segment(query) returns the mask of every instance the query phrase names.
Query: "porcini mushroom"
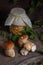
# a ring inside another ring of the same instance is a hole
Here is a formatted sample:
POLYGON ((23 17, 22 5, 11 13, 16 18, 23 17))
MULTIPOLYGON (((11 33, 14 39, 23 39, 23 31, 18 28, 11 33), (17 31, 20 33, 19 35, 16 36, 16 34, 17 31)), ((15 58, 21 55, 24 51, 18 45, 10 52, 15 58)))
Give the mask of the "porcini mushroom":
POLYGON ((29 51, 30 51, 34 52, 36 49, 36 45, 30 41, 28 41, 24 44, 24 48, 28 50, 29 51))
POLYGON ((18 40, 18 44, 21 48, 23 44, 27 42, 28 38, 28 35, 22 35, 18 40))
POLYGON ((6 55, 11 57, 15 57, 15 53, 14 48, 15 46, 13 42, 11 41, 6 41, 4 44, 5 53, 6 55))
POLYGON ((22 48, 20 52, 22 54, 20 55, 26 56, 28 54, 28 50, 27 50, 24 48, 22 48))

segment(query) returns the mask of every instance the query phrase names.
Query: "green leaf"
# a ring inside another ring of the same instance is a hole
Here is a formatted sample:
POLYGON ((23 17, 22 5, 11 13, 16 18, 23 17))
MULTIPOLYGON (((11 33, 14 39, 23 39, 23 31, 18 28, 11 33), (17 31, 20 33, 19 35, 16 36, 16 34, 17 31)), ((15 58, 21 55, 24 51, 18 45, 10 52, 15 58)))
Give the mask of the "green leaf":
POLYGON ((40 34, 40 39, 43 40, 43 34, 40 34))
POLYGON ((27 65, 38 65, 34 62, 32 62, 27 65))
POLYGON ((33 33, 31 36, 30 34, 30 39, 32 39, 32 41, 35 37, 35 35, 33 33))
POLYGON ((31 7, 35 8, 37 3, 35 0, 32 0, 31 3, 31 7))
POLYGON ((29 12, 30 16, 34 11, 34 8, 32 7, 30 7, 29 12))
POLYGON ((43 20, 38 20, 33 23, 36 25, 42 26, 43 24, 43 20))
POLYGON ((26 34, 26 31, 24 30, 20 31, 24 34, 26 34))
POLYGON ((22 31, 23 34, 27 34, 28 35, 30 39, 35 39, 36 35, 36 34, 33 29, 27 26, 25 29, 25 30, 22 31))
POLYGON ((40 7, 43 6, 43 2, 38 1, 36 7, 40 7))
POLYGON ((13 35, 11 32, 9 36, 10 40, 11 40, 13 35))
POLYGON ((43 49, 39 50, 38 49, 38 53, 43 54, 43 49))
POLYGON ((13 33, 11 40, 15 42, 16 42, 19 36, 20 35, 14 35, 13 33))

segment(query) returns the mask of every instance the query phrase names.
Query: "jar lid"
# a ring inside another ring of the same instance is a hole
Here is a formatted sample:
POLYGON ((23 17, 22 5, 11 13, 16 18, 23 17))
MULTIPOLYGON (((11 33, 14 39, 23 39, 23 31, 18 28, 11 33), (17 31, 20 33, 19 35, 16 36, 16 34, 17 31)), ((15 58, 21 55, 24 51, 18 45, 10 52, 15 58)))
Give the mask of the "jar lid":
POLYGON ((11 9, 11 11, 7 19, 6 18, 5 26, 9 26, 13 24, 16 25, 17 25, 20 26, 18 25, 22 26, 26 26, 26 25, 30 27, 32 27, 32 24, 30 19, 27 15, 24 9, 20 8, 15 8, 11 9))
POLYGON ((20 16, 23 14, 25 14, 25 10, 22 8, 15 8, 11 9, 11 12, 9 12, 13 15, 20 16))

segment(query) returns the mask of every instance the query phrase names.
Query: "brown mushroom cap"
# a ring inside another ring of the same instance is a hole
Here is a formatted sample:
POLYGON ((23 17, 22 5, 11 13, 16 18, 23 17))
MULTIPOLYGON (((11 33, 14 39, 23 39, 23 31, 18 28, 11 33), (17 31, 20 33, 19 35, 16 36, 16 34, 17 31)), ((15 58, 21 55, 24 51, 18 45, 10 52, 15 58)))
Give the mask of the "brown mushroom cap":
POLYGON ((31 50, 33 43, 29 41, 24 44, 24 48, 26 48, 29 52, 31 50))
POLYGON ((28 37, 28 35, 22 35, 18 40, 18 44, 21 48, 23 44, 27 41, 28 37))
POLYGON ((4 44, 4 49, 13 49, 15 45, 14 44, 12 41, 6 41, 4 44))

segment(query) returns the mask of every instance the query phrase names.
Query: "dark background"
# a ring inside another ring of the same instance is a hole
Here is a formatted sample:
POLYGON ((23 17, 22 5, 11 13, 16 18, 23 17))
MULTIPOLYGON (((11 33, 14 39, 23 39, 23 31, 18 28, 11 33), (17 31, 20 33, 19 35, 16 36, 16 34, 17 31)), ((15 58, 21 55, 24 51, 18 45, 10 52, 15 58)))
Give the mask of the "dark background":
MULTIPOLYGON (((10 1, 8 0, 0 0, 0 26, 3 25, 4 25, 4 23, 10 11, 13 7, 21 7, 25 9, 27 13, 29 6, 31 0, 19 0, 15 3, 8 2, 10 1)), ((43 19, 43 7, 38 7, 40 8, 35 8, 35 10, 33 14, 31 15, 30 16, 28 12, 27 14, 30 18, 32 22, 37 19, 43 19)))

